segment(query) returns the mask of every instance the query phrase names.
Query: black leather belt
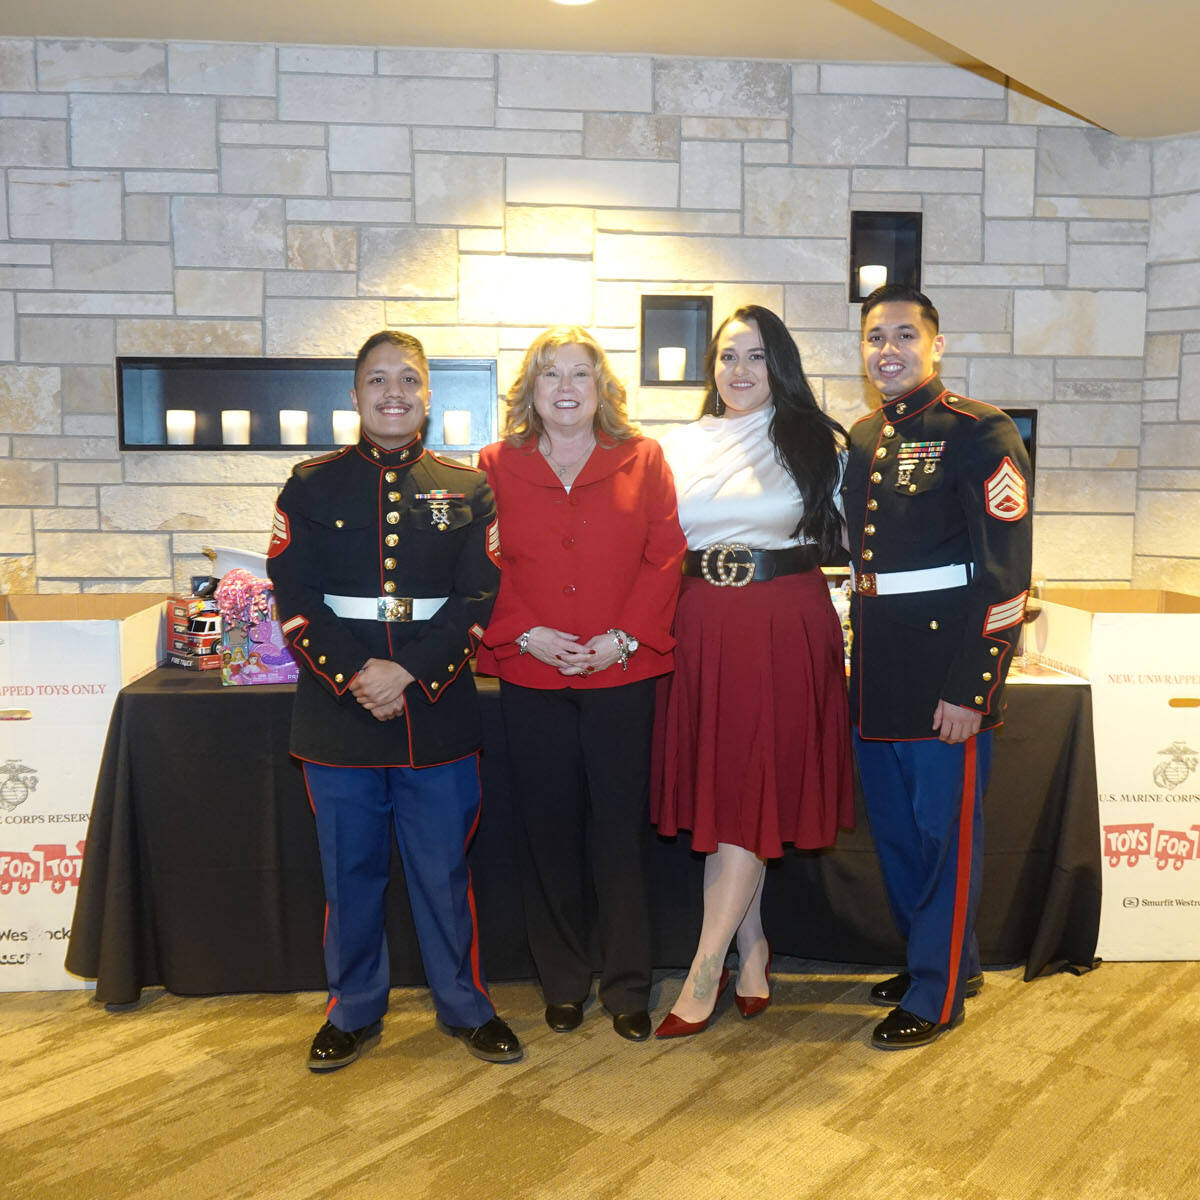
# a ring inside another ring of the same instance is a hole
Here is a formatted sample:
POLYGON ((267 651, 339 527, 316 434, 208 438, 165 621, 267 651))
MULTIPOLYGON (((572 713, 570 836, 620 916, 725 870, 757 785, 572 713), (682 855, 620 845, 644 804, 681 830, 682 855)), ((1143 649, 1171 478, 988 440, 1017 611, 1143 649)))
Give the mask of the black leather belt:
POLYGON ((741 587, 753 582, 768 581, 779 576, 806 572, 820 565, 820 555, 816 546, 807 545, 778 550, 752 549, 740 543, 715 544, 702 550, 690 550, 685 553, 683 564, 683 575, 703 578, 714 586, 741 587))

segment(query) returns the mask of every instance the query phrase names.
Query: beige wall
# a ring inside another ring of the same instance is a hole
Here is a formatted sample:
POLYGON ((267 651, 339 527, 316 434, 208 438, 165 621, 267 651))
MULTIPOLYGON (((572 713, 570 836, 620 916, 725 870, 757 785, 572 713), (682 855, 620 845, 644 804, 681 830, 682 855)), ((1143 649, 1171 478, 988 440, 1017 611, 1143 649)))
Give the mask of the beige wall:
MULTIPOLYGON (((1035 569, 1054 580, 1200 588, 1200 135, 1151 143, 1122 140, 957 68, 351 48, 0 40, 0 591, 176 587, 205 565, 198 548, 215 543, 263 548, 274 494, 294 458, 285 454, 122 454, 116 449, 114 354, 346 354, 383 324, 413 329, 434 353, 497 356, 503 388, 533 331, 565 320, 591 325, 628 381, 637 379, 639 294, 668 291, 712 293, 717 314, 753 299, 785 314, 825 406, 846 422, 863 412, 855 311, 845 298, 851 208, 922 209, 925 286, 943 312, 949 382, 982 400, 1040 408, 1035 569)), ((631 389, 634 413, 650 432, 695 413, 697 392, 631 389)))

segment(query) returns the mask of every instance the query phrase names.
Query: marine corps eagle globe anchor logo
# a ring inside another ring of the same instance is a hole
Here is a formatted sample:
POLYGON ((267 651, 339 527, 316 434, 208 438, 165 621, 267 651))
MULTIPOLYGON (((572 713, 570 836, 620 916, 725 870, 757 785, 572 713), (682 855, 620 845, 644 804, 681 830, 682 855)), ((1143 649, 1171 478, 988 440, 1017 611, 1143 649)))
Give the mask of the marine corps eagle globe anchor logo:
POLYGON ((32 791, 36 790, 38 782, 36 770, 21 763, 15 759, 9 759, 0 765, 0 810, 11 811, 24 803, 32 791))
POLYGON ((1169 757, 1166 761, 1160 762, 1154 767, 1153 778, 1156 785, 1162 788, 1174 789, 1187 780, 1200 762, 1200 756, 1182 741, 1178 740, 1157 753, 1169 757))

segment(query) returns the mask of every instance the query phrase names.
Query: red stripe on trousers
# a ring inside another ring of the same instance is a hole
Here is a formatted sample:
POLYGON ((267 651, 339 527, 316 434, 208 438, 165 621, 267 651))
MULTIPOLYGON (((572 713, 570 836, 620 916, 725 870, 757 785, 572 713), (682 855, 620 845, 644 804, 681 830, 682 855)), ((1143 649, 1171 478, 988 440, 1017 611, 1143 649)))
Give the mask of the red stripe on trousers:
POLYGON ((961 961, 966 922, 971 876, 971 869, 976 770, 976 739, 973 735, 964 745, 964 763, 959 825, 955 892, 948 973, 949 985, 939 1019, 939 1024, 946 1024, 951 1018, 961 961))

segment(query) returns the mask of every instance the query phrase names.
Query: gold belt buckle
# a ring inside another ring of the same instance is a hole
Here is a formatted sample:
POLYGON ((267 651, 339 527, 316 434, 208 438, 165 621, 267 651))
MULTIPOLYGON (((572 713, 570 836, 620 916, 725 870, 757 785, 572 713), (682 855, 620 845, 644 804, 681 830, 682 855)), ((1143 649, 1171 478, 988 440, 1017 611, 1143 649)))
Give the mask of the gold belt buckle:
POLYGON ((385 596, 377 598, 377 619, 386 622, 407 622, 412 620, 412 599, 408 597, 385 596))
POLYGON ((755 564, 752 558, 748 561, 729 561, 729 555, 749 551, 749 547, 741 542, 730 544, 716 544, 705 549, 702 554, 700 565, 702 577, 711 584, 721 587, 743 587, 752 582, 755 574, 755 564), (745 578, 738 578, 739 568, 745 568, 745 578), (716 555, 715 567, 711 560, 715 551, 716 555))
POLYGON ((877 581, 875 573, 855 573, 855 591, 861 595, 872 596, 877 595, 877 581))

